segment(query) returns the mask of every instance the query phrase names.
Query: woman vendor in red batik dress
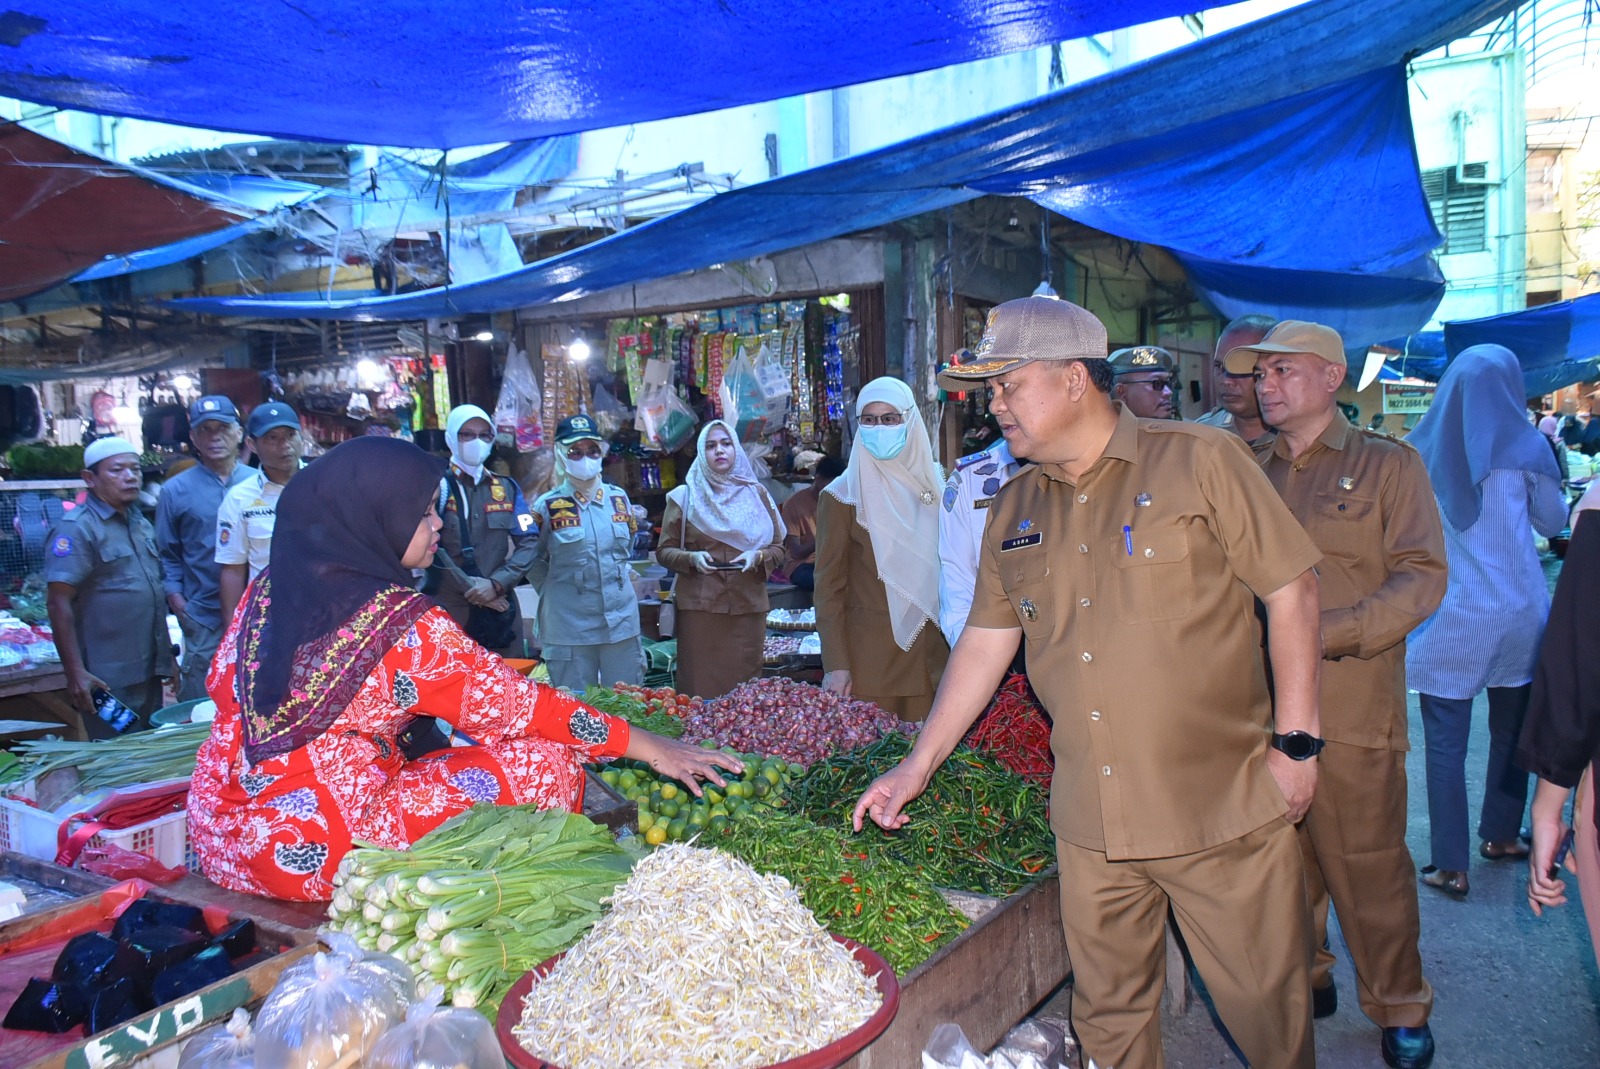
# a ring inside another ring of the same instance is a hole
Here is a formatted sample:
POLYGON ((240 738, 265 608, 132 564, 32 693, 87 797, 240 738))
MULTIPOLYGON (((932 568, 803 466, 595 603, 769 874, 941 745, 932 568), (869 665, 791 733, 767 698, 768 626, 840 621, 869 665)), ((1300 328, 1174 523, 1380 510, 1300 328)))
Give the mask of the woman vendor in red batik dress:
POLYGON ((200 750, 189 799, 189 836, 207 878, 227 888, 286 900, 330 899, 333 874, 354 840, 399 849, 476 803, 528 804, 577 810, 582 798, 583 762, 622 756, 646 761, 659 772, 691 784, 702 778, 721 784, 715 766, 739 768, 737 760, 635 729, 556 690, 532 683, 469 638, 442 608, 413 588, 413 569, 427 567, 437 546, 437 504, 443 464, 408 442, 363 437, 340 445, 295 478, 280 499, 269 568, 252 584, 218 650, 207 685, 218 708, 211 736, 200 750), (397 739, 418 716, 440 717, 477 743, 407 761, 397 739))

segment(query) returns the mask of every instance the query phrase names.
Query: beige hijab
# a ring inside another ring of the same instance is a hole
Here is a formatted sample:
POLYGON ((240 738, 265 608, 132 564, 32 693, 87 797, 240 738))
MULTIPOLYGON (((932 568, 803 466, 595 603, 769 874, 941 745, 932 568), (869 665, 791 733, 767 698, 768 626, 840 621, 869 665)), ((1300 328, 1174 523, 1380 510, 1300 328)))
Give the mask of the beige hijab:
POLYGON ((910 388, 897 378, 881 377, 864 386, 856 400, 856 415, 873 402, 886 402, 901 413, 907 428, 906 444, 893 460, 880 461, 859 444, 852 449, 846 472, 822 491, 855 508, 857 521, 869 534, 880 578, 884 584, 895 642, 903 650, 910 650, 925 624, 938 619, 940 566, 938 505, 944 477, 933 455, 930 438, 910 388))

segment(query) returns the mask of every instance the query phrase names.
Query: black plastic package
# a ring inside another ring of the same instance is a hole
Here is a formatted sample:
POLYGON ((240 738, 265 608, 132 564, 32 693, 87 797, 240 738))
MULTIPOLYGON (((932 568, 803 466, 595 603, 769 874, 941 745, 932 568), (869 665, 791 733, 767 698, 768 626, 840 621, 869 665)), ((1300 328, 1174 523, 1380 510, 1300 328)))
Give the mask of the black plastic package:
POLYGON ((44 1032, 55 1034, 66 1032, 84 1021, 87 1011, 80 993, 69 985, 33 977, 13 1003, 4 1020, 3 1026, 8 1029, 44 1032))

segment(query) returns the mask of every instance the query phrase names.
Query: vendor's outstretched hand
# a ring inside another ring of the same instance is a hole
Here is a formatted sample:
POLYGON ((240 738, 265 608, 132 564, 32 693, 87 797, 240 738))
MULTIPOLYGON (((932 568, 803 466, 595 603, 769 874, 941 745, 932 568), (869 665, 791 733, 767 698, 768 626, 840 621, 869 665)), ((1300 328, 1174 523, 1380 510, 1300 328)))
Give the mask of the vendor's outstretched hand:
POLYGON ((864 817, 868 816, 884 829, 893 830, 904 826, 909 819, 902 809, 924 791, 929 778, 910 767, 908 762, 903 761, 871 783, 859 799, 853 813, 852 823, 856 831, 862 830, 864 817))
POLYGON ((624 756, 647 763, 657 774, 675 779, 684 784, 698 798, 701 794, 699 780, 707 780, 720 787, 726 785, 717 768, 742 774, 744 766, 739 758, 722 752, 669 739, 634 727, 630 733, 629 746, 624 756))

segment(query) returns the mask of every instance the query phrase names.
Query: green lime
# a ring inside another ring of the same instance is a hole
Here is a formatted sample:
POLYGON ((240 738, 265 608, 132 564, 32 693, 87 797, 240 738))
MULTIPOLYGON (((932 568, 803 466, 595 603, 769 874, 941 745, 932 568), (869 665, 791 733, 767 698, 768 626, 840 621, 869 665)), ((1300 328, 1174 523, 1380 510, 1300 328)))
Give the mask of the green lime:
POLYGON ((688 825, 687 821, 680 818, 672 820, 669 824, 667 830, 668 838, 673 841, 682 841, 686 836, 688 825))
POLYGON ((671 800, 678 798, 680 791, 677 785, 671 782, 664 782, 660 788, 660 792, 662 799, 671 800))
POLYGON ((729 821, 726 813, 718 814, 714 812, 707 823, 707 829, 710 834, 715 835, 725 834, 728 829, 729 821))
POLYGON ((614 769, 607 768, 599 774, 601 779, 607 786, 615 787, 618 783, 620 777, 620 773, 614 769))

